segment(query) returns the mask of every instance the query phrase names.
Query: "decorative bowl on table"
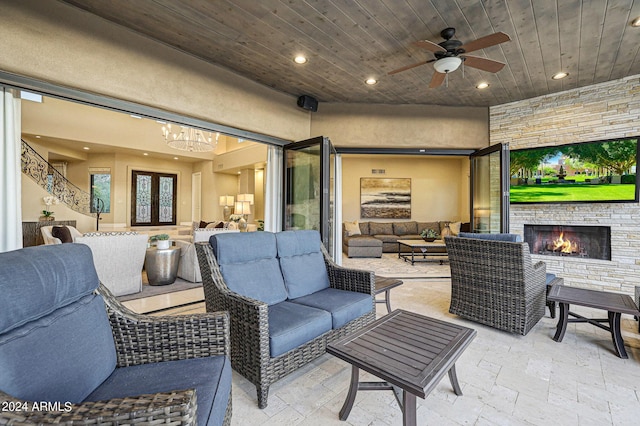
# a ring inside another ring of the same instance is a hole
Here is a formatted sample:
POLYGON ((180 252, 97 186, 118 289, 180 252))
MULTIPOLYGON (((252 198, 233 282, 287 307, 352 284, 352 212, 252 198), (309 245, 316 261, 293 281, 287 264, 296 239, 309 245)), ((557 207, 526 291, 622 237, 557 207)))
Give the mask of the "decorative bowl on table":
POLYGON ((436 237, 423 237, 423 240, 427 242, 432 242, 436 240, 436 237))

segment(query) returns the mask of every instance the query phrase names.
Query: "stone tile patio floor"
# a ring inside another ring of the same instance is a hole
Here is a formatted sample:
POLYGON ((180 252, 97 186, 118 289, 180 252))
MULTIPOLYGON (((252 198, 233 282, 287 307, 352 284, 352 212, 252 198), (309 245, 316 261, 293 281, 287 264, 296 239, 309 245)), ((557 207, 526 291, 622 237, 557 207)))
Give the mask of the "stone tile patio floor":
MULTIPOLYGON (((637 332, 637 322, 630 316, 623 316, 622 328, 629 359, 623 360, 615 355, 609 333, 587 324, 570 324, 562 343, 552 341, 557 321, 546 315, 527 336, 516 336, 465 320, 448 313, 450 294, 450 280, 407 280, 404 285, 392 290, 392 306, 457 323, 476 329, 479 334, 457 362, 457 373, 464 395, 459 397, 454 394, 446 377, 425 400, 418 399, 417 419, 419 425, 631 425, 640 424, 640 337, 637 332)), ((350 376, 350 366, 326 353, 314 362, 271 386, 268 407, 263 410, 257 408, 255 387, 235 372, 233 376, 233 425, 402 425, 401 413, 391 392, 359 392, 353 409, 346 423, 338 421, 338 413, 345 398, 350 376)), ((601 317, 605 312, 578 307, 574 310, 586 316, 601 317)), ((378 317, 387 313, 383 304, 377 304, 378 317)), ((377 380, 365 373, 365 380, 377 380)), ((189 311, 204 310, 202 305, 189 311)))

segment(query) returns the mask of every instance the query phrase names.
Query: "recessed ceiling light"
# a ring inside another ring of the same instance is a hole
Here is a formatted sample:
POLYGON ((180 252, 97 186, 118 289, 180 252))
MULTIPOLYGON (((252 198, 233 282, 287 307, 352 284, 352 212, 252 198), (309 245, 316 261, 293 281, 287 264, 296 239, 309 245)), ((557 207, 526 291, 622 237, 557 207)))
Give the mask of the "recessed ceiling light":
POLYGON ((374 85, 378 82, 377 81, 376 79, 371 77, 366 80, 365 81, 366 84, 370 85, 374 85))
POLYGON ((480 83, 475 87, 479 89, 484 89, 490 86, 489 85, 489 84, 485 82, 482 82, 480 83))
POLYGON ((565 72, 559 72, 552 76, 552 79, 557 80, 567 77, 569 74, 565 72))
POLYGON ((85 147, 82 148, 85 150, 90 150, 90 148, 85 146, 85 147))
POLYGON ((178 157, 173 157, 174 160, 178 160, 178 157))
POLYGON ((130 114, 130 117, 137 119, 142 119, 142 117, 138 115, 130 114))
POLYGON ((635 18, 632 22, 631 25, 631 26, 636 27, 640 27, 640 17, 635 18))
POLYGON ((146 153, 143 153, 144 156, 148 156, 148 153, 144 152, 146 153))
POLYGON ((304 56, 303 55, 299 55, 294 58, 294 62, 298 64, 303 64, 307 63, 308 59, 304 56))
POLYGON ((39 135, 37 135, 34 137, 39 139, 42 137, 39 135))

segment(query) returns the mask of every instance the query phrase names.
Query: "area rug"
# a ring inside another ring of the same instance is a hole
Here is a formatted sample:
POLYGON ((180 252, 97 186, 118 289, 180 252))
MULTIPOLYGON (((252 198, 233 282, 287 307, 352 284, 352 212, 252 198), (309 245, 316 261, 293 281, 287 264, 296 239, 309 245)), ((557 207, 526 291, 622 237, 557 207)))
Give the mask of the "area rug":
POLYGON ((383 253, 382 258, 349 258, 343 254, 342 263, 344 267, 357 269, 372 270, 378 275, 395 278, 424 278, 429 279, 450 278, 450 268, 448 262, 445 261, 443 265, 440 265, 439 258, 435 257, 428 262, 417 262, 413 265, 409 262, 399 259, 397 253, 383 253))

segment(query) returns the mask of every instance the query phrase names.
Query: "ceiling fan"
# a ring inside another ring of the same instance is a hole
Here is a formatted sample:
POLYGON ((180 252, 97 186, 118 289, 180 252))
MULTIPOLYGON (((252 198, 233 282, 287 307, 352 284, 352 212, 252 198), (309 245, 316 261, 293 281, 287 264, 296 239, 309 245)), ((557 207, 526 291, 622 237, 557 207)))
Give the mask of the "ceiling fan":
POLYGON ((435 59, 423 61, 394 70, 387 74, 392 75, 401 72, 432 62, 435 70, 429 86, 431 89, 441 85, 449 73, 455 71, 463 63, 467 66, 481 70, 495 73, 501 70, 505 64, 501 62, 481 57, 469 55, 467 53, 482 49, 505 42, 510 41, 510 37, 506 34, 502 32, 497 32, 464 44, 461 41, 453 39, 455 32, 455 28, 449 28, 442 30, 440 34, 445 40, 437 44, 428 40, 422 40, 414 42, 413 44, 426 49, 434 53, 435 59))

